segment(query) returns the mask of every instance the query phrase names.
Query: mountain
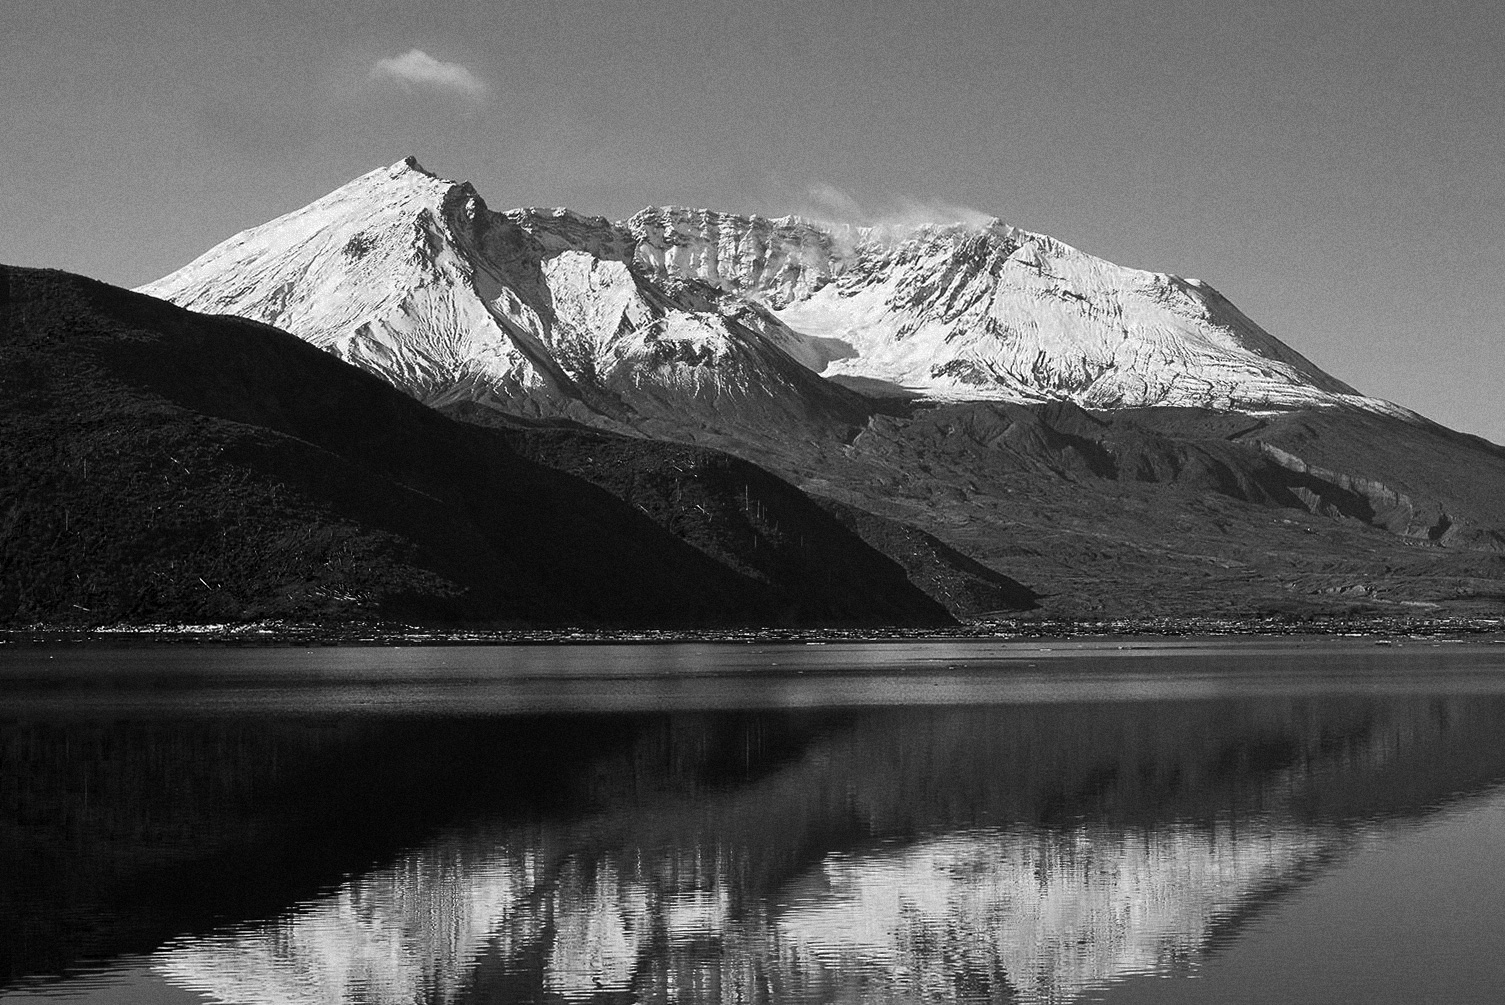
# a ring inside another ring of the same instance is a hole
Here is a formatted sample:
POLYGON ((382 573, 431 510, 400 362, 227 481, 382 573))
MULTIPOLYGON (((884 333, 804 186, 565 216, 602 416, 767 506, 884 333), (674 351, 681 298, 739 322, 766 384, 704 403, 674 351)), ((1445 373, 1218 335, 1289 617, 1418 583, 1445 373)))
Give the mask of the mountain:
POLYGON ((525 417, 565 417, 608 429, 654 429, 655 420, 668 419, 675 432, 692 431, 698 421, 725 425, 837 427, 859 421, 866 411, 862 398, 802 368, 763 333, 721 308, 716 292, 695 281, 652 282, 633 266, 627 236, 606 222, 569 214, 493 214, 470 186, 438 179, 410 159, 370 173, 308 206, 230 239, 173 275, 140 290, 202 312, 232 314, 274 324, 377 374, 426 403, 474 402, 525 417))
MULTIPOLYGON (((665 501, 656 514, 583 478, 528 459, 530 432, 501 433, 447 418, 379 380, 277 329, 243 319, 211 317, 66 273, 3 267, 0 321, 0 621, 25 624, 391 618, 484 625, 713 626, 785 624, 950 624, 942 608, 908 583, 903 567, 881 555, 793 487, 744 461, 704 451, 682 461, 718 472, 692 501, 665 501)), ((631 439, 613 455, 614 436, 587 434, 604 472, 634 462, 640 453, 682 448, 631 439)))
POLYGON ((1070 400, 1089 407, 1172 406, 1259 408, 1346 404, 1398 415, 1405 410, 1358 394, 1262 330, 1206 283, 1116 266, 1052 239, 992 221, 984 225, 931 225, 906 229, 831 227, 792 217, 776 220, 673 208, 645 210, 626 222, 638 261, 656 278, 693 278, 766 307, 761 326, 810 368, 869 389, 947 399, 1029 401, 1070 400))
POLYGON ((722 426, 757 412, 770 419, 853 419, 863 404, 813 372, 892 394, 1018 401, 1071 400, 1090 407, 1175 406, 1260 409, 1339 405, 1401 415, 1406 410, 1356 393, 1259 328, 1214 290, 1198 281, 1117 266, 1047 238, 998 223, 892 230, 828 226, 792 216, 774 220, 700 210, 652 207, 619 224, 562 210, 490 211, 472 186, 435 177, 411 158, 367 174, 301 209, 231 238, 142 291, 199 311, 235 314, 282 327, 434 404, 469 399, 517 414, 559 414, 599 424, 667 416, 682 427, 710 409, 722 426))
POLYGON ((1260 328, 1204 282, 1113 265, 1050 238, 996 222, 897 228, 860 228, 677 208, 649 208, 620 223, 561 209, 489 210, 471 186, 436 177, 411 158, 368 174, 304 208, 232 238, 143 290, 187 307, 275 323, 459 419, 503 429, 548 423, 719 448, 767 468, 818 498, 863 539, 891 549, 919 585, 930 554, 947 580, 925 588, 962 618, 989 614, 993 599, 1037 597, 1042 617, 1344 613, 1505 613, 1505 450, 1354 390, 1260 328))

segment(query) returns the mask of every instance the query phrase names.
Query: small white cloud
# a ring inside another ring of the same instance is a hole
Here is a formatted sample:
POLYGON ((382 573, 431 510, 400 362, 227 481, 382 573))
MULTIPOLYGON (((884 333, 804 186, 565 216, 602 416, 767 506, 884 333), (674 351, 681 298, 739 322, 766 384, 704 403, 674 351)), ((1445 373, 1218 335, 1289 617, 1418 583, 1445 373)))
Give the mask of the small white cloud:
POLYGON ((435 88, 478 100, 486 94, 486 84, 463 65, 438 60, 415 48, 399 56, 380 60, 370 70, 369 79, 395 81, 408 88, 418 86, 435 88))

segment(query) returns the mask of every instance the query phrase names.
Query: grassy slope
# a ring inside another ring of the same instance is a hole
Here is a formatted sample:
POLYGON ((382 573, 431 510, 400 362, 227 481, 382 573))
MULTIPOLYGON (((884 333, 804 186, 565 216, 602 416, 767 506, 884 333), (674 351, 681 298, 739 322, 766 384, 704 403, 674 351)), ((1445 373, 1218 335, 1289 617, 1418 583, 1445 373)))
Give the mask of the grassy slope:
POLYGON ((1505 456, 1498 448, 1433 427, 1346 413, 1296 413, 1269 419, 1181 409, 1090 414, 1068 405, 1031 406, 977 403, 912 407, 900 414, 878 414, 852 443, 799 445, 758 458, 811 492, 915 525, 962 552, 1044 594, 1040 613, 1048 617, 1115 617, 1390 614, 1505 617, 1505 563, 1500 534, 1505 517, 1505 456), (1306 459, 1311 471, 1290 470, 1258 447, 1260 440, 1306 459), (1393 490, 1407 497, 1405 505, 1387 506, 1382 493, 1393 490))
MULTIPOLYGON (((1192 409, 1144 409, 1089 413, 1070 404, 876 402, 865 427, 852 436, 833 438, 808 429, 766 429, 755 445, 742 432, 720 438, 697 429, 665 434, 708 442, 777 472, 815 497, 844 524, 905 567, 914 583, 959 617, 1010 616, 1031 608, 1047 619, 1364 615, 1505 617, 1505 449, 1426 423, 1414 423, 1347 410, 1305 411, 1263 417, 1192 409)), ((481 406, 459 406, 451 414, 484 424, 508 425, 507 417, 481 406)), ((628 499, 635 489, 567 462, 568 469, 628 499)))
POLYGON ((812 507, 810 498, 757 466, 718 450, 571 428, 525 428, 510 424, 501 414, 473 404, 448 407, 445 412, 476 423, 500 425, 509 444, 521 454, 544 465, 585 478, 647 514, 681 540, 758 580, 780 584, 798 596, 826 582, 842 561, 829 544, 853 534, 892 562, 869 562, 861 574, 872 583, 887 581, 900 566, 909 582, 954 615, 967 618, 986 612, 1026 610, 1036 606, 1032 590, 975 562, 919 529, 826 499, 812 507))

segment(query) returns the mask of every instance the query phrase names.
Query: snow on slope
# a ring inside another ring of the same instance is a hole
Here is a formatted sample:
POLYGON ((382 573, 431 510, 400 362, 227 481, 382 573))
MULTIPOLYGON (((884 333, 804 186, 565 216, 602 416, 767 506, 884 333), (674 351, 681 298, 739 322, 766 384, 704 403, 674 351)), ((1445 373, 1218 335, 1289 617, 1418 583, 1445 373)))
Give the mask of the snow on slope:
POLYGON ((469 185, 438 179, 410 158, 360 178, 302 209, 230 238, 184 268, 140 290, 195 310, 238 315, 276 325, 390 380, 405 391, 434 405, 469 399, 523 415, 566 415, 598 424, 631 424, 636 418, 701 413, 734 418, 827 417, 861 411, 856 397, 799 366, 762 335, 719 308, 714 290, 672 279, 652 285, 627 262, 631 249, 627 236, 607 222, 562 211, 493 214, 469 185))
POLYGON ((490 211, 470 186, 437 178, 410 158, 356 180, 304 208, 236 236, 143 291, 193 309, 246 316, 282 327, 434 404, 471 399, 518 414, 557 415, 628 425, 644 417, 713 424, 844 418, 861 410, 851 393, 813 375, 841 378, 864 389, 951 399, 1071 400, 1089 407, 1172 405, 1247 410, 1343 405, 1407 416, 1398 406, 1359 395, 1259 328, 1211 288, 1194 280, 1116 266, 1048 238, 1000 224, 936 226, 893 232, 675 208, 648 208, 621 225, 563 210, 490 211))
POLYGON ((1258 410, 1344 403, 1393 414, 1410 414, 1389 403, 1361 396, 1261 329, 1212 288, 1196 280, 1116 266, 1050 238, 1001 224, 930 226, 902 231, 826 226, 791 217, 773 220, 675 208, 650 208, 626 223, 638 241, 637 260, 656 275, 689 276, 768 306, 774 318, 763 326, 803 362, 826 375, 864 378, 940 399, 1067 400, 1098 408, 1169 405, 1258 410))
POLYGON ((542 325, 536 313, 502 282, 460 254, 454 224, 468 193, 449 182, 427 175, 410 160, 366 175, 303 208, 230 238, 179 271, 140 290, 199 311, 240 315, 282 327, 348 361, 378 372, 410 392, 421 394, 481 373, 519 397, 555 391, 562 378, 537 341, 542 325))

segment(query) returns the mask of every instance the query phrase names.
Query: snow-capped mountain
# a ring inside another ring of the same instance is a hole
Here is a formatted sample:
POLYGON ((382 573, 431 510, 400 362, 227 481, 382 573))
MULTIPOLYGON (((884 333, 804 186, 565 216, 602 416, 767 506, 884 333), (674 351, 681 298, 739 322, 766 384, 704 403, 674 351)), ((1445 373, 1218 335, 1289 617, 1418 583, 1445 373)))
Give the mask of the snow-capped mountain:
POLYGON ((861 414, 861 399, 794 362, 768 335, 742 322, 719 290, 677 276, 651 278, 633 264, 630 236, 608 222, 563 211, 493 213, 471 186, 439 179, 408 159, 360 178, 301 209, 229 239, 177 272, 141 290, 199 311, 244 316, 281 327, 435 405, 470 400, 526 416, 564 415, 605 426, 671 414, 693 425, 695 415, 827 419, 861 414))
POLYGON ((1253 411, 1344 405, 1405 416, 1397 406, 1361 396, 1258 327, 1215 291, 1199 281, 1116 266, 1051 239, 1001 224, 930 226, 900 232, 675 208, 648 208, 622 224, 561 210, 490 211, 471 185, 440 179, 409 158, 361 177, 306 207, 238 235, 142 291, 196 310, 245 316, 280 326, 436 405, 469 400, 521 415, 565 415, 608 426, 661 417, 688 425, 786 418, 844 421, 862 412, 862 401, 845 388, 945 399, 1068 400, 1098 408, 1167 405, 1253 411))
POLYGON ((939 398, 1028 401, 1069 399, 1087 407, 1202 406, 1224 409, 1286 408, 1345 403, 1397 413, 1396 406, 1364 397, 1264 331, 1212 288, 1197 280, 1117 266, 1052 239, 993 221, 984 226, 959 224, 903 230, 820 226, 797 218, 769 220, 696 210, 648 209, 625 224, 637 243, 637 260, 655 276, 691 277, 768 307, 776 322, 761 326, 795 357, 824 375, 861 378, 870 390, 886 383, 939 398))

